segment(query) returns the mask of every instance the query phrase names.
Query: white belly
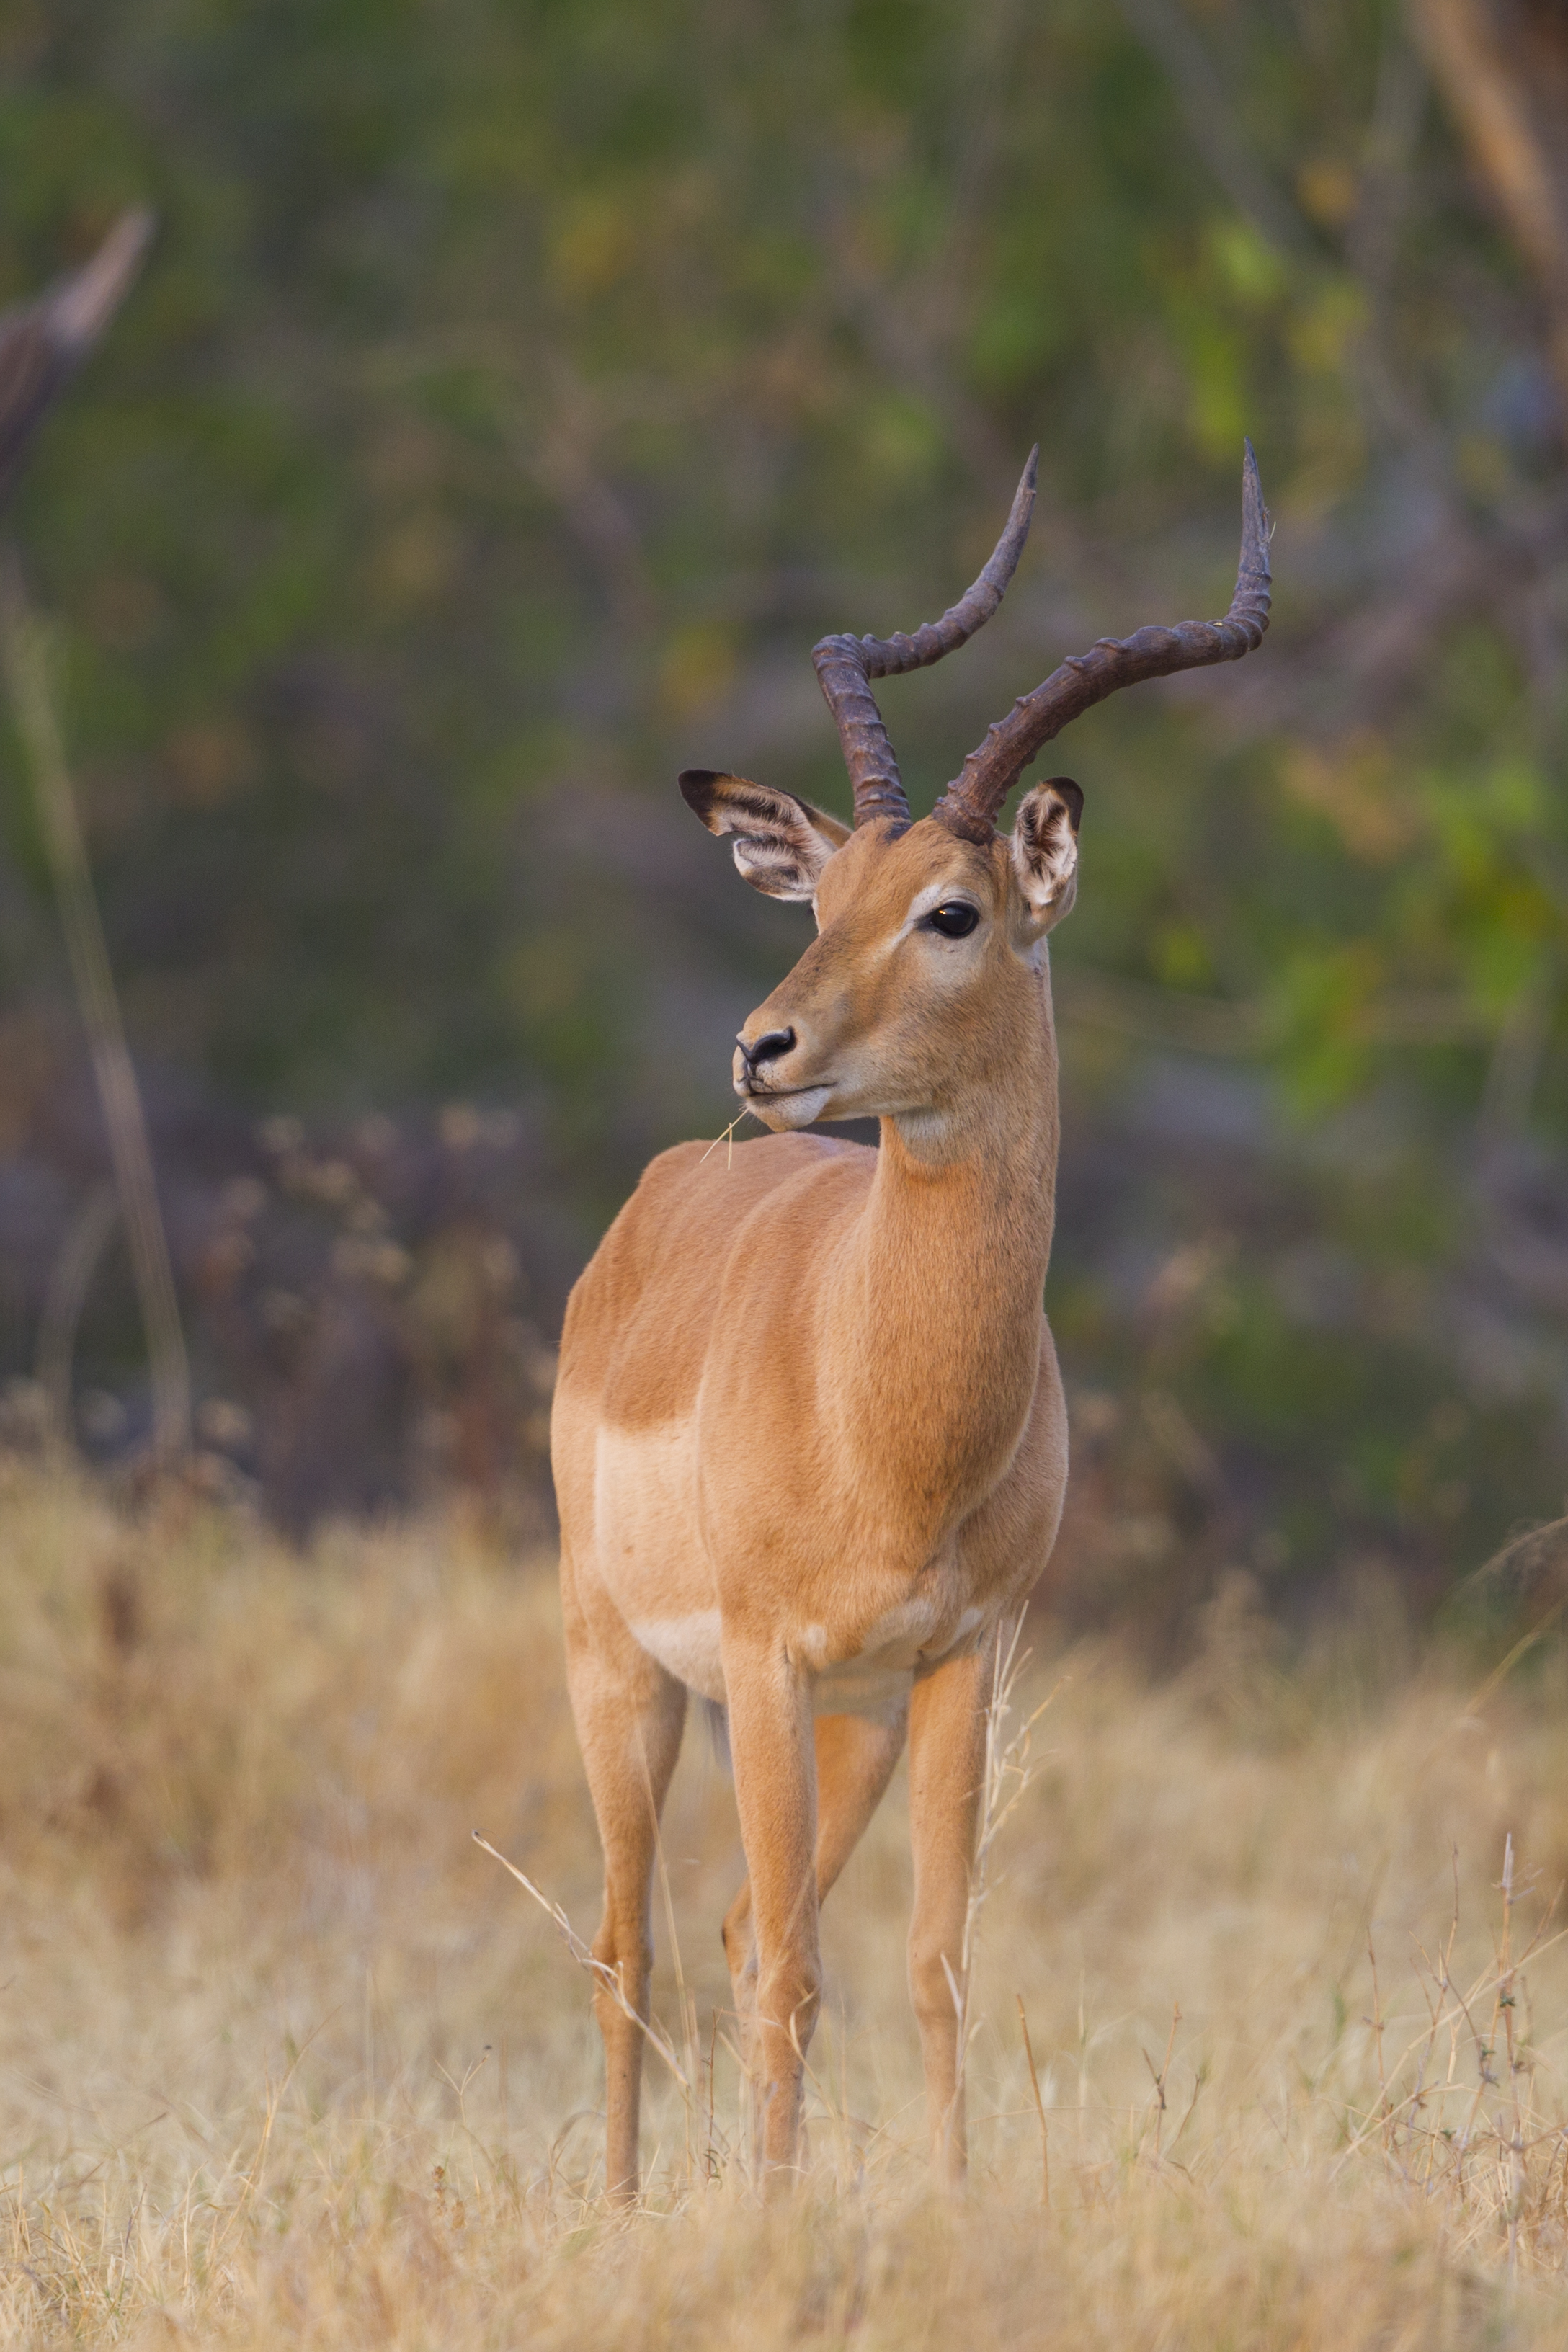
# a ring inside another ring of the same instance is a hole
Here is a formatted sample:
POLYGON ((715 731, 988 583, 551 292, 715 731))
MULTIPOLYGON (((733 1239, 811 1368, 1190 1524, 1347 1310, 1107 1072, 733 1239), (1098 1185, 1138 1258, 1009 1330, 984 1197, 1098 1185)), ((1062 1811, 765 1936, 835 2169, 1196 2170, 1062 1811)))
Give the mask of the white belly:
POLYGON ((680 1616, 652 1617, 629 1620, 634 1638, 671 1674, 701 1696, 723 1705, 726 1696, 721 1660, 720 1612, 715 1608, 680 1616))
MULTIPOLYGON (((723 1675, 719 1611, 711 1610, 683 1616, 632 1620, 630 1629, 640 1646, 692 1691, 721 1705, 728 1704, 723 1675)), ((904 1710, 914 1678, 911 1666, 858 1658, 830 1668, 814 1677, 813 1714, 851 1714, 889 1719, 904 1710)))
POLYGON ((638 1643, 679 1679, 708 1698, 723 1701, 719 1609, 700 1538, 694 1426, 689 1419, 631 1432, 601 1426, 595 1437, 594 1522, 595 1559, 600 1576, 638 1643))

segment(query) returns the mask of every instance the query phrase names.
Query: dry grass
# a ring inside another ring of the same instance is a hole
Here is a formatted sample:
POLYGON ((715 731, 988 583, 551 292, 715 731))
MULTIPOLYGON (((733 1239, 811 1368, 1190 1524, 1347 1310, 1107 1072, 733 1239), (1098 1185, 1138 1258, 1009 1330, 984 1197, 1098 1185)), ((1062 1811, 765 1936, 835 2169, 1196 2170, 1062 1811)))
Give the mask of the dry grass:
POLYGON ((761 2211, 736 2160, 738 2084, 726 2047, 718 1924, 740 1864, 729 1786, 694 1737, 673 1790, 664 1849, 690 2012, 682 2019, 664 1920, 658 2004, 697 2095, 688 2103, 653 2063, 645 2210, 620 2221, 597 2202, 599 2065, 584 1979, 539 1910, 470 1840, 477 1824, 591 1932, 597 1854, 564 1700, 550 1563, 516 1569, 455 1521, 332 1539, 300 1564, 240 1521, 214 1515, 130 1529, 90 1496, 11 1472, 0 1507, 0 2340, 261 2345, 602 2346, 1328 2347, 1568 2344, 1568 1902, 1545 1919, 1568 1863, 1568 1674, 1552 1658, 1472 1706, 1458 1670, 1405 1665, 1379 1690, 1364 1663, 1394 1646, 1362 1633, 1287 1681, 1242 1605, 1218 1611, 1205 1660, 1180 1684, 1152 1690, 1103 1649, 1052 1662, 1068 1678, 1034 1735, 1038 1770, 994 1847, 972 2020, 973 2195, 949 2210, 923 2183, 918 2059, 901 1966, 909 1875, 900 1798, 892 1797, 826 1914, 829 1997, 816 2045, 810 2178, 786 2210, 761 2211), (1037 2111, 1017 2016, 1021 1998, 1039 2072, 1037 2111), (1498 1885, 1512 1837, 1510 1916, 1498 1885))

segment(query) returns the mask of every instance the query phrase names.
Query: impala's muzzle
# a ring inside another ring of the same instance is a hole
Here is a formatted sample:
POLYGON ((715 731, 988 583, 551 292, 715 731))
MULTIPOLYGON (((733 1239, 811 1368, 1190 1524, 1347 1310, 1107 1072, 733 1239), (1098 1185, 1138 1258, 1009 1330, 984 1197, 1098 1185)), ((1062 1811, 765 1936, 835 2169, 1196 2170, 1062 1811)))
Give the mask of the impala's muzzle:
POLYGON ((772 1091, 770 1067, 792 1051, 796 1042, 794 1027, 768 1031, 749 1043, 743 1031, 737 1035, 738 1050, 734 1075, 737 1091, 746 1093, 772 1091))
POLYGON ((827 1104, 832 1087, 821 1084, 797 1083, 801 1058, 811 1059, 794 1025, 769 1027, 752 1038, 743 1031, 738 1036, 733 1066, 734 1092, 767 1127, 781 1132, 811 1124, 827 1104))

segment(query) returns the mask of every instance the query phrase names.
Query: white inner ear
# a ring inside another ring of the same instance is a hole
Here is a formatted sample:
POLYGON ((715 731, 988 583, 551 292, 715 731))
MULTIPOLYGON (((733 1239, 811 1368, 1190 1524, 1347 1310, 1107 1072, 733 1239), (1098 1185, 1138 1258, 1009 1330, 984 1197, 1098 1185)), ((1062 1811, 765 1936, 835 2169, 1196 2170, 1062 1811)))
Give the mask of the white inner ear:
POLYGON ((1011 840, 1012 863, 1021 893, 1036 919, 1058 919, 1069 909, 1076 891, 1078 845, 1066 802, 1051 786, 1037 786, 1021 802, 1011 840))
POLYGON ((820 874, 849 833, 838 821, 788 794, 735 775, 688 771, 681 786, 710 832, 732 838, 734 862, 742 877, 760 891, 782 899, 805 902, 814 899, 820 874))
POLYGON ((819 877, 836 850, 803 815, 763 831, 738 834, 733 844, 734 863, 743 878, 766 894, 788 900, 805 901, 814 898, 819 877))

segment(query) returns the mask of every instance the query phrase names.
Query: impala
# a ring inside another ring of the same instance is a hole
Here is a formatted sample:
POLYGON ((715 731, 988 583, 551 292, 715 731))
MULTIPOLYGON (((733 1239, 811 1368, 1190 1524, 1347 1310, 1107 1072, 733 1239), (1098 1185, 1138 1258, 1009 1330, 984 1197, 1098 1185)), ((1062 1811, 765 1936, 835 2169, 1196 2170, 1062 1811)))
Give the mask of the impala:
POLYGON ((653 1160, 573 1292, 565 1320, 552 1425, 569 1689, 605 1858, 596 2011, 606 2054, 606 2189, 623 2200, 637 2195, 642 2037, 651 1964, 650 1893, 658 1823, 692 1692, 725 1708, 747 1874, 722 1927, 770 2179, 795 2162, 804 2063, 819 2004, 818 1913, 908 1746, 914 1898, 908 1958, 938 2171, 956 2180, 966 2160, 958 2042, 963 1944, 990 1677, 1000 1627, 1019 1609, 1052 1552, 1068 1467, 1065 1397, 1041 1302, 1052 1238, 1059 1114, 1047 937, 1075 902, 1081 791, 1060 776, 1028 791, 1007 836, 994 823, 1019 774, 1069 719, 1127 683, 1241 656, 1260 644, 1269 614, 1268 521, 1247 445, 1240 573, 1224 621, 1146 628, 1068 660, 991 730, 928 817, 913 818, 868 681, 926 666, 964 644, 1000 604, 1029 529, 1037 452, 1031 455, 996 551, 962 602, 910 636, 825 638, 813 656, 854 786, 852 826, 776 788, 700 769, 680 775, 683 797, 757 889, 812 906, 818 935, 738 1034, 734 1091, 772 1133, 726 1151, 687 1143, 653 1160), (820 1119, 879 1118, 879 1149, 804 1132, 820 1119))

